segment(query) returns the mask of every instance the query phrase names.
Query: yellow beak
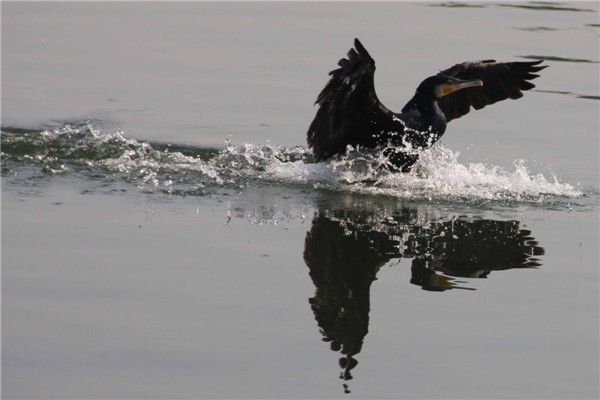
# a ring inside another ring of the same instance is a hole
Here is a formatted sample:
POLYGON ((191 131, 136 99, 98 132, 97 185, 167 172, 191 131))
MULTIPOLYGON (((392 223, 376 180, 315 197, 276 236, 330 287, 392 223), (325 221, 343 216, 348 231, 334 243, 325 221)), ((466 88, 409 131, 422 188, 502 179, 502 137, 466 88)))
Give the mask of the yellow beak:
POLYGON ((443 86, 442 90, 442 94, 445 95, 452 93, 459 90, 471 87, 483 86, 483 82, 481 80, 477 79, 477 80, 466 81, 462 81, 448 84, 443 86))

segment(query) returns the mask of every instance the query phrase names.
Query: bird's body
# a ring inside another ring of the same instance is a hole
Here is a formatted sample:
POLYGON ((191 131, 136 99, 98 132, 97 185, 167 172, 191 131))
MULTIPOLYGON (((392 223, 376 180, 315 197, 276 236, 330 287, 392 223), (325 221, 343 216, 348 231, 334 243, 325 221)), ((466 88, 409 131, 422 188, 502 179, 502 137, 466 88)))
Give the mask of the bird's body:
POLYGON ((339 61, 339 68, 330 72, 331 78, 315 101, 319 108, 307 134, 307 139, 317 162, 345 152, 348 146, 381 149, 388 158, 393 169, 408 172, 417 159, 419 150, 429 148, 444 134, 447 123, 468 113, 471 107, 478 109, 508 98, 515 99, 522 97, 522 91, 535 87, 529 80, 539 77, 535 73, 546 67, 539 65, 542 61, 498 63, 493 60, 474 61, 458 64, 424 80, 417 89, 414 96, 399 113, 392 112, 379 101, 374 88, 375 63, 359 40, 355 38, 355 48, 351 48, 347 56, 339 61))

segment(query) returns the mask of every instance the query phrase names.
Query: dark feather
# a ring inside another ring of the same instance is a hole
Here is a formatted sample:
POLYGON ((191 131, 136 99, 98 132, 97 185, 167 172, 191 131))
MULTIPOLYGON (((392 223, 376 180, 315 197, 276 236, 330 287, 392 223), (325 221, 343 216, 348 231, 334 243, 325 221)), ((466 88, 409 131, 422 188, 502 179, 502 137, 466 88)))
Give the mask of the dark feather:
POLYGON ((353 145, 362 144, 364 134, 367 130, 369 121, 392 120, 392 114, 379 100, 374 89, 374 80, 375 62, 358 39, 355 39, 355 48, 350 49, 346 57, 338 62, 339 68, 330 72, 331 78, 317 98, 316 103, 320 106, 314 119, 309 128, 307 138, 309 146, 313 148, 314 154, 317 161, 323 160, 335 154, 344 152, 348 144, 353 145))
POLYGON ((523 96, 522 91, 533 89, 535 85, 529 81, 540 76, 533 72, 538 72, 548 66, 537 66, 543 61, 523 62, 515 62, 499 63, 494 60, 483 60, 458 64, 437 74, 445 75, 464 80, 480 79, 484 85, 480 87, 475 87, 457 91, 439 99, 438 104, 440 108, 445 114, 447 122, 461 117, 469 112, 471 107, 477 110, 506 99, 517 99, 523 96))

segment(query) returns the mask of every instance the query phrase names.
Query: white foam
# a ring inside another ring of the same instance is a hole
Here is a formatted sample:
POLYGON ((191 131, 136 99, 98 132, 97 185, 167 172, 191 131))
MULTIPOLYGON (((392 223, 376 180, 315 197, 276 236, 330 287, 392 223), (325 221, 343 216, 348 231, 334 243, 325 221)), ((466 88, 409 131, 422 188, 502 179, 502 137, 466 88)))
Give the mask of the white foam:
POLYGON ((312 189, 324 188, 330 190, 386 195, 410 199, 441 199, 475 201, 482 200, 498 200, 540 202, 549 197, 581 197, 582 191, 558 179, 551 172, 549 178, 540 173, 531 173, 525 160, 516 160, 510 169, 482 163, 461 164, 459 154, 438 143, 430 149, 421 152, 419 160, 410 173, 392 173, 386 166, 388 161, 382 152, 349 148, 346 155, 321 163, 314 163, 310 150, 302 146, 289 147, 266 145, 227 143, 225 149, 218 151, 202 148, 189 148, 188 156, 164 146, 126 138, 122 132, 104 133, 88 124, 76 127, 67 125, 59 130, 41 132, 38 137, 24 136, 21 140, 31 140, 41 154, 46 155, 50 149, 56 155, 49 166, 56 169, 57 162, 64 166, 61 171, 70 171, 71 164, 106 168, 125 176, 126 180, 136 182, 141 190, 164 186, 171 190, 181 188, 229 185, 242 188, 249 183, 272 183, 308 186, 312 189))
POLYGON ((273 159, 268 162, 265 169, 269 174, 264 178, 285 181, 292 183, 309 183, 316 187, 320 187, 364 193, 384 194, 402 198, 442 198, 449 199, 484 200, 540 201, 549 196, 580 197, 583 193, 569 184, 561 182, 552 173, 550 180, 540 173, 531 173, 527 167, 527 162, 523 160, 516 160, 512 168, 507 169, 497 166, 480 163, 461 164, 458 160, 458 153, 438 144, 431 149, 424 151, 411 173, 392 173, 384 167, 386 160, 379 154, 352 152, 345 156, 329 162, 317 164, 307 162, 307 158, 293 162, 283 162, 273 159))

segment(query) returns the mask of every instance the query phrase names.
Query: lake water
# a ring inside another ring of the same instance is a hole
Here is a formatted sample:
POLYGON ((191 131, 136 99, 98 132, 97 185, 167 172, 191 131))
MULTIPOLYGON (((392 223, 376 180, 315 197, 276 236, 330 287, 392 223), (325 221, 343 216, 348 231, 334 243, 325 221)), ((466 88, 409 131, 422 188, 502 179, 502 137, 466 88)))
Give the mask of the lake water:
POLYGON ((28 3, 2 2, 2 396, 10 398, 599 398, 599 77, 598 2, 432 3, 28 3), (359 37, 377 62, 376 85, 380 99, 391 109, 400 110, 422 79, 461 61, 492 58, 504 61, 544 58, 549 66, 522 99, 495 104, 451 122, 442 141, 424 154, 411 174, 393 174, 381 169, 378 157, 356 153, 317 165, 305 144, 306 130, 315 112, 314 99, 355 37, 359 37))

